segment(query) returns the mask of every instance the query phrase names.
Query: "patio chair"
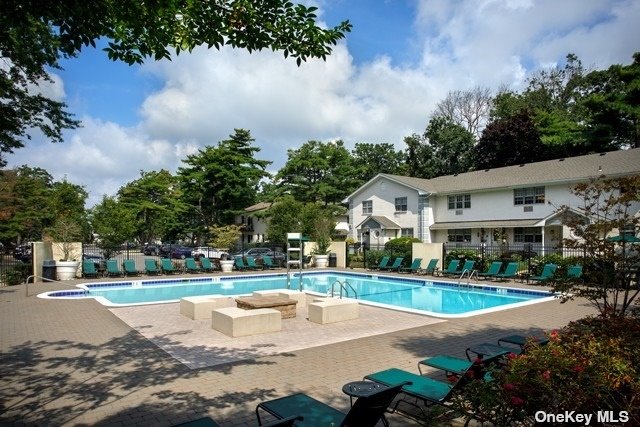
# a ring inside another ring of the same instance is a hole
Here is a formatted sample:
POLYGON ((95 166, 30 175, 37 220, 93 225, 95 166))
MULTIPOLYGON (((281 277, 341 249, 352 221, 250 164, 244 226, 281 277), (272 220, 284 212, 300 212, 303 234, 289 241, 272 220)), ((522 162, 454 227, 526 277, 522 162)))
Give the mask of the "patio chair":
POLYGON ((110 259, 106 261, 106 273, 108 277, 121 277, 123 274, 121 270, 119 269, 117 261, 114 259, 110 259))
POLYGON ((98 275, 98 271, 96 270, 94 262, 91 260, 84 260, 82 264, 82 273, 83 277, 87 278, 88 277, 97 277, 98 275))
POLYGON ((496 276, 499 272, 502 266, 502 262, 500 261, 495 261, 493 262, 492 262, 488 270, 485 272, 478 273, 478 276, 485 279, 490 279, 496 276))
POLYGON ((205 272, 211 272, 215 270, 215 266, 214 266, 209 258, 205 257, 204 257, 200 260, 202 268, 205 272))
POLYGON ((191 258, 185 258, 185 270, 189 273, 198 273, 202 272, 202 267, 198 266, 195 260, 196 259, 189 257, 191 258))
POLYGON ((404 258, 405 257, 398 257, 394 260, 393 265, 380 268, 380 270, 387 271, 397 271, 400 267, 404 258))
POLYGON ((157 264, 155 259, 146 259, 144 260, 145 266, 145 273, 148 275, 157 275, 161 273, 162 272, 158 269, 157 264))
POLYGON ((452 260, 452 262, 451 260, 446 269, 442 271, 442 275, 446 276, 451 275, 455 275, 457 272, 460 261, 456 259, 452 260))
POLYGON ((508 263, 503 273, 499 273, 493 276, 496 279, 501 281, 503 280, 507 280, 514 279, 517 277, 518 273, 519 263, 517 262, 512 262, 508 263))
POLYGON ((298 393, 258 404, 256 410, 258 425, 262 425, 259 409, 281 419, 292 416, 302 416, 304 420, 294 423, 298 427, 307 426, 313 427, 320 426, 328 426, 332 425, 336 427, 345 426, 374 427, 383 417, 386 411, 402 388, 408 382, 401 382, 372 393, 364 397, 359 397, 354 403, 346 414, 303 393, 298 393))
POLYGON ((582 277, 582 272, 583 268, 582 265, 573 265, 575 266, 570 266, 567 270, 566 278, 570 280, 580 280, 582 277))
POLYGON ((466 260, 461 269, 457 271, 456 271, 455 275, 460 275, 466 272, 470 274, 473 272, 475 265, 475 261, 473 260, 466 260))
POLYGON ((551 279, 555 273, 557 266, 556 264, 548 263, 550 264, 545 264, 542 271, 540 275, 533 276, 529 276, 528 279, 534 281, 538 282, 542 282, 551 279))
POLYGON ((256 264, 255 259, 251 256, 247 256, 246 259, 246 266, 248 269, 255 270, 260 270, 263 268, 262 267, 256 264))
POLYGON ((498 345, 503 345, 504 343, 519 346, 521 351, 524 351, 526 346, 529 344, 535 344, 543 346, 547 344, 549 340, 546 336, 542 335, 527 335, 529 336, 515 334, 511 335, 502 337, 497 340, 498 345))
POLYGON ((243 258, 240 256, 236 256, 235 259, 235 264, 234 264, 237 270, 248 270, 249 268, 248 266, 244 264, 243 258))
POLYGON ((402 267, 398 269, 399 272, 414 273, 415 273, 420 269, 421 265, 422 258, 417 258, 415 259, 414 259, 410 267, 402 267))
POLYGON ((137 269, 135 264, 135 260, 131 259, 127 259, 123 261, 123 268, 126 276, 131 276, 129 275, 136 276, 140 275, 140 273, 137 269))
POLYGON ((368 269, 371 270, 380 270, 385 268, 388 266, 390 259, 390 257, 388 256, 384 256, 380 261, 378 265, 376 266, 372 266, 368 269))
POLYGON ((435 258, 430 260, 426 268, 425 269, 421 269, 417 272, 427 275, 436 275, 438 268, 437 263, 438 265, 439 258, 435 258))
POLYGON ((178 271, 173 264, 170 258, 164 258, 162 259, 161 260, 161 267, 163 274, 172 274, 178 272, 178 271))
POLYGON ((270 256, 266 255, 264 256, 263 257, 263 268, 268 269, 274 269, 278 268, 278 266, 274 264, 272 259, 270 256))

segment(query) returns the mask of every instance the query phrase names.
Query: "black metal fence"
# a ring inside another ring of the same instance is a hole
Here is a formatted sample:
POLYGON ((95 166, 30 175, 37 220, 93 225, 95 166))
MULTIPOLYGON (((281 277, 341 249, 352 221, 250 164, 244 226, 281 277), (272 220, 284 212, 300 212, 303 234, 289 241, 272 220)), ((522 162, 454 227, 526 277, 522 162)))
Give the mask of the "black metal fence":
POLYGON ((0 286, 16 285, 25 281, 32 271, 32 264, 31 245, 21 245, 15 248, 6 248, 2 247, 0 251, 0 286))

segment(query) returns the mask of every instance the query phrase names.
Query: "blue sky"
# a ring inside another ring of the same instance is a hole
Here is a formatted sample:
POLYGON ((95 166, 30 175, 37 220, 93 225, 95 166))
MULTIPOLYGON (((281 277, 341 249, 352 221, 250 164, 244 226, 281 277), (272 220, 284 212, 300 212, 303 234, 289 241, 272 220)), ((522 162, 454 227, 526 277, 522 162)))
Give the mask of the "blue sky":
POLYGON ((319 7, 319 19, 331 27, 348 18, 355 28, 326 61, 312 60, 299 67, 280 53, 264 52, 250 55, 244 51, 196 49, 192 54, 182 54, 171 61, 148 62, 140 67, 111 62, 101 50, 87 49, 77 58, 62 62, 63 70, 55 70, 56 85, 41 88, 43 92, 65 101, 84 125, 81 129, 66 132, 63 144, 50 144, 34 133, 34 140, 8 158, 11 166, 26 164, 45 168, 57 179, 64 177, 87 188, 91 205, 99 201, 103 194, 113 195, 120 186, 139 177, 139 170, 177 169, 185 156, 227 137, 236 128, 249 128, 262 150, 258 156, 273 162, 270 171, 275 172, 286 160, 286 151, 312 139, 327 141, 341 138, 350 148, 357 142, 390 142, 403 149, 403 137, 424 130, 433 107, 450 91, 482 86, 494 90, 503 85, 519 90, 531 71, 561 64, 567 53, 576 53, 586 67, 605 68, 614 63, 630 64, 633 52, 640 49, 640 1, 626 0, 304 0, 319 7))

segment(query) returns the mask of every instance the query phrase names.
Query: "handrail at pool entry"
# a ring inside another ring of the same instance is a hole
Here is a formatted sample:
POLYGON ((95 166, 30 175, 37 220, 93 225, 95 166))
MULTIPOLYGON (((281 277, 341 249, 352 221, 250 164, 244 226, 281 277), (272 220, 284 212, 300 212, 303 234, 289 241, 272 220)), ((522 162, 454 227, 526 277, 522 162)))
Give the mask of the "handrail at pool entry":
POLYGON ((59 280, 55 279, 44 278, 44 277, 37 275, 29 275, 25 280, 25 289, 26 295, 24 296, 28 297, 29 295, 28 289, 29 287, 29 281, 34 278, 38 278, 44 281, 51 282, 60 282, 59 280))
POLYGON ((343 282, 339 280, 335 280, 331 286, 331 295, 333 298, 334 294, 334 286, 337 284, 341 285, 340 286, 340 299, 344 298, 343 297, 343 289, 346 297, 347 296, 348 298, 348 292, 347 285, 352 290, 355 296, 355 299, 359 299, 358 298, 357 292, 350 283, 346 280, 343 282))

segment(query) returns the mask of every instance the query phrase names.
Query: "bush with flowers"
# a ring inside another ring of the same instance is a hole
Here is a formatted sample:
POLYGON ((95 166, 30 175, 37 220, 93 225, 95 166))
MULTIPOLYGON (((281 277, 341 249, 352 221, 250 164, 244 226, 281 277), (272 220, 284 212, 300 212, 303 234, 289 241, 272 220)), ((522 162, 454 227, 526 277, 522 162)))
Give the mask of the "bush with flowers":
POLYGON ((552 414, 559 414, 565 411, 593 414, 597 411, 626 411, 629 415, 629 425, 640 425, 640 338, 640 319, 636 317, 590 317, 571 323, 560 331, 554 331, 549 334, 549 344, 541 346, 530 344, 523 355, 510 354, 505 366, 491 371, 491 380, 474 382, 465 387, 456 399, 455 406, 477 419, 490 422, 498 426, 534 424, 536 411, 542 411, 552 414))

